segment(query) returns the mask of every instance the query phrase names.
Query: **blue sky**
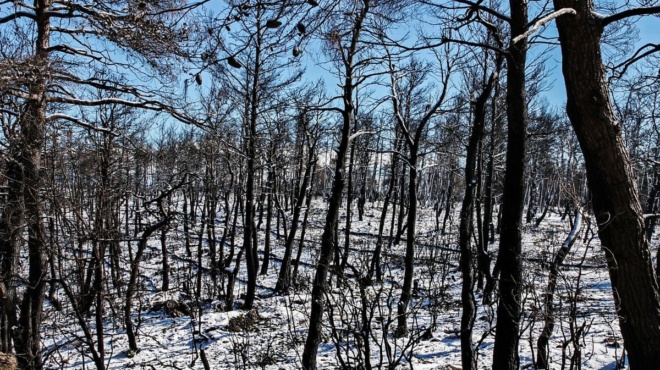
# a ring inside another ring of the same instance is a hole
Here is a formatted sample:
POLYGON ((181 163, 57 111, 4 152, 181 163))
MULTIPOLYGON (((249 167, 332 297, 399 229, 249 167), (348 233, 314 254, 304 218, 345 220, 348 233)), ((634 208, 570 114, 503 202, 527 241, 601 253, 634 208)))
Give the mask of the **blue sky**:
MULTIPOLYGON (((547 77, 545 82, 549 89, 543 93, 544 98, 554 107, 561 109, 564 105, 566 96, 561 69, 561 54, 558 45, 549 48, 547 56, 546 67, 547 77)), ((330 91, 334 90, 339 82, 337 78, 320 66, 316 65, 322 57, 312 57, 313 53, 321 54, 317 51, 311 50, 307 50, 301 61, 306 67, 306 71, 305 78, 312 80, 321 78, 326 82, 326 86, 330 91)), ((632 19, 636 24, 639 35, 638 41, 635 44, 633 50, 637 50, 640 46, 650 42, 660 43, 660 17, 646 16, 636 19, 632 19)), ((544 28, 536 32, 541 33, 546 37, 556 36, 556 30, 553 21, 544 28)), ((545 50, 548 46, 533 46, 530 52, 530 60, 533 59, 533 55, 541 50, 545 50)), ((411 30, 410 35, 415 34, 411 30)), ((609 26, 616 27, 616 24, 609 26)))
MULTIPOLYGON (((565 102, 566 96, 561 69, 561 54, 558 46, 552 50, 547 66, 553 68, 549 75, 549 79, 553 81, 553 85, 551 89, 544 94, 551 104, 557 107, 561 108, 565 102)), ((635 25, 639 33, 638 39, 634 46, 633 52, 646 43, 660 43, 660 17, 646 16, 639 18, 635 25)), ((545 32, 549 35, 556 34, 553 22, 545 32)), ((609 27, 616 27, 616 25, 612 25, 609 27)))

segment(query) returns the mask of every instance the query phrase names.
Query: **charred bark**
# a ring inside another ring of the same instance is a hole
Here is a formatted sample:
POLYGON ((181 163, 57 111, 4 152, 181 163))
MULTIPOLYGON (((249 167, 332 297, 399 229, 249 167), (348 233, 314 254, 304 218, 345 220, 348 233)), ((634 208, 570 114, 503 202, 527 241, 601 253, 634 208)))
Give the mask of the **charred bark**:
POLYGON ((500 271, 499 294, 500 298, 497 310, 497 319, 493 358, 493 369, 519 369, 519 357, 518 353, 520 320, 522 313, 521 299, 522 291, 522 218, 524 203, 525 182, 527 119, 526 92, 526 61, 527 41, 526 37, 515 43, 514 38, 525 33, 528 21, 527 3, 523 1, 511 0, 509 4, 511 15, 511 43, 508 50, 507 71, 507 94, 506 98, 507 110, 508 132, 506 159, 506 169, 503 194, 500 247, 498 257, 500 271))
POLYGON ((353 123, 354 109, 353 96, 355 91, 354 70, 354 62, 364 21, 370 11, 370 0, 362 0, 362 7, 356 16, 354 24, 350 33, 351 37, 344 59, 344 67, 345 79, 343 83, 343 107, 341 111, 343 123, 341 131, 340 141, 337 151, 337 160, 334 172, 334 176, 325 223, 321 238, 321 246, 311 296, 311 309, 308 334, 306 340, 302 357, 302 369, 307 370, 316 370, 317 353, 322 334, 322 325, 326 302, 326 294, 328 287, 328 274, 333 255, 337 247, 335 243, 339 212, 342 200, 342 194, 344 190, 344 180, 345 163, 349 147, 349 134, 353 123))
POLYGON ((596 14, 592 0, 580 0, 576 2, 564 0, 554 0, 555 9, 574 8, 578 14, 557 19, 562 55, 562 66, 567 92, 567 112, 583 153, 594 213, 597 221, 601 243, 607 259, 617 313, 631 369, 648 369, 656 367, 660 360, 660 294, 644 229, 643 213, 629 156, 621 134, 621 127, 615 116, 611 102, 601 55, 601 40, 605 25, 612 21, 604 22, 602 16, 596 14))
POLYGON ((484 132, 486 112, 486 105, 499 75, 499 67, 502 62, 502 57, 497 57, 497 69, 492 73, 474 104, 474 116, 471 134, 469 138, 466 155, 465 174, 466 187, 460 214, 459 236, 460 260, 460 268, 463 281, 461 292, 462 309, 461 328, 461 356, 463 369, 477 370, 477 362, 472 339, 476 308, 474 293, 474 275, 473 266, 474 253, 470 243, 471 235, 471 228, 475 199, 475 192, 477 184, 476 171, 476 165, 479 145, 482 140, 484 132))

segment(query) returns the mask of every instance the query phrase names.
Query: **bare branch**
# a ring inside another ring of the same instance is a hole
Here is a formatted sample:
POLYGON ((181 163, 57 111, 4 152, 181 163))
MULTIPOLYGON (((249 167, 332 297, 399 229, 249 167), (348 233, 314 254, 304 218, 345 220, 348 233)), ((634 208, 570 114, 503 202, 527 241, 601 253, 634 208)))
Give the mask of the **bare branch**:
POLYGON ((406 140, 411 147, 414 145, 413 139, 411 134, 408 128, 405 124, 405 121, 401 114, 399 107, 400 103, 397 86, 398 81, 395 75, 395 69, 394 65, 392 61, 392 56, 388 48, 384 47, 387 57, 388 64, 390 75, 390 85, 392 103, 395 117, 398 125, 404 133, 406 140))
POLYGON ((60 52, 65 53, 71 55, 76 55, 85 57, 89 57, 93 59, 98 61, 102 61, 103 59, 102 57, 94 55, 91 53, 83 49, 75 49, 67 45, 61 44, 58 45, 54 45, 47 49, 48 52, 60 52))
POLYGON ((108 133, 114 136, 118 136, 120 135, 109 129, 96 126, 88 122, 79 119, 75 117, 60 113, 56 113, 47 117, 47 120, 52 121, 52 120, 63 119, 74 123, 82 127, 96 131, 101 132, 108 133))
POLYGON ((510 24, 511 18, 495 10, 480 4, 482 2, 480 1, 476 3, 472 1, 466 0, 454 0, 458 3, 468 5, 472 8, 483 11, 496 17, 510 24))
POLYGON ((443 43, 450 42, 463 45, 477 47, 485 48, 505 55, 509 55, 507 51, 501 48, 496 47, 485 43, 466 41, 466 40, 455 39, 444 37, 443 38, 443 43))
POLYGON ((0 24, 9 23, 7 22, 21 18, 30 18, 28 19, 36 20, 36 16, 34 14, 26 12, 16 12, 0 19, 0 24))
POLYGON ((660 14, 660 6, 655 6, 651 7, 641 7, 631 8, 618 13, 613 14, 602 18, 602 26, 605 27, 611 23, 635 16, 649 15, 656 14, 660 14))
POLYGON ((131 107, 142 108, 161 111, 166 109, 162 102, 154 101, 138 101, 116 98, 108 98, 92 100, 69 98, 58 96, 51 96, 46 99, 50 102, 59 103, 82 106, 100 106, 110 104, 117 104, 131 107))
POLYGON ((613 67, 614 70, 622 68, 621 72, 617 73, 618 77, 623 76, 629 67, 633 64, 649 55, 660 51, 660 44, 648 43, 637 50, 633 55, 625 61, 613 67))

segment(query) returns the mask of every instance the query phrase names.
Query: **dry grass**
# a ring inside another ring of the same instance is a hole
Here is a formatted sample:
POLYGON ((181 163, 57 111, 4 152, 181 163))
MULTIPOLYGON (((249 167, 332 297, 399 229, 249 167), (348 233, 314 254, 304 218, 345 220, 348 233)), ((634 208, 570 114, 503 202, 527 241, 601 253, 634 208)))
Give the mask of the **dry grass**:
POLYGON ((0 354, 0 370, 15 370, 18 368, 15 356, 11 354, 1 353, 0 354))

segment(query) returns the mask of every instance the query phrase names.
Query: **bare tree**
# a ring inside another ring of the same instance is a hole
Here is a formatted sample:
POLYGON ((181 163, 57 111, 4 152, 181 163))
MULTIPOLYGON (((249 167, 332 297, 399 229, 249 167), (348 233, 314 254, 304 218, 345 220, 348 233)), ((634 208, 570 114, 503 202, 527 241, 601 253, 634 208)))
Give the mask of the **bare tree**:
POLYGON ((373 0, 359 0, 328 9, 326 14, 337 16, 336 24, 326 25, 328 32, 325 36, 329 51, 335 58, 342 79, 340 96, 343 107, 331 109, 341 114, 341 130, 328 209, 321 238, 321 247, 314 280, 311 298, 311 308, 309 328, 302 357, 302 367, 306 370, 316 370, 317 353, 322 334, 323 315, 325 310, 328 275, 333 256, 338 248, 335 244, 338 220, 345 180, 345 163, 349 148, 349 135, 355 119, 355 93, 357 86, 364 83, 369 74, 364 72, 375 60, 366 53, 362 40, 365 29, 369 26, 370 17, 379 10, 379 4, 387 8, 390 4, 373 3, 373 0), (363 76, 356 75, 362 70, 363 76))
POLYGON ((132 318, 132 301, 137 289, 137 281, 140 262, 146 249, 149 238, 152 234, 169 223, 176 213, 166 207, 164 201, 171 194, 189 183, 187 174, 185 174, 179 183, 170 186, 156 197, 145 202, 144 206, 147 212, 155 213, 158 218, 156 222, 148 224, 146 228, 142 230, 135 255, 131 264, 130 275, 126 291, 126 298, 124 304, 124 319, 129 345, 129 356, 135 355, 139 349, 137 344, 136 335, 133 325, 132 318), (155 202, 154 210, 150 209, 155 202))
POLYGON ((454 61, 449 48, 446 48, 443 61, 442 76, 442 86, 439 96, 421 112, 416 112, 420 107, 414 105, 415 96, 424 82, 424 71, 423 66, 414 61, 404 69, 409 71, 405 82, 407 90, 404 92, 400 91, 404 82, 397 75, 391 53, 388 52, 388 60, 391 83, 391 95, 394 117, 408 147, 408 157, 405 161, 409 169, 408 190, 408 203, 406 249, 404 278, 401 295, 398 305, 398 320, 397 335, 404 336, 408 333, 407 322, 407 310, 411 298, 414 270, 415 244, 417 216, 418 161, 420 157, 420 148, 427 132, 427 126, 432 118, 446 101, 452 69, 454 61), (421 115, 420 119, 416 119, 415 115, 421 115), (406 93, 405 97, 400 95, 406 93))
MULTIPOLYGON (((486 121, 487 105, 493 90, 498 81, 502 67, 503 59, 502 54, 497 54, 493 69, 487 79, 483 78, 477 91, 477 96, 473 103, 472 122, 471 132, 468 141, 465 164, 465 192, 460 213, 459 240, 459 247, 461 252, 460 267, 463 279, 461 297, 463 309, 461 321, 461 345, 462 363, 464 369, 477 369, 477 363, 472 338, 474 322, 476 315, 474 288, 473 251, 470 240, 477 183, 476 172, 478 149, 482 141, 486 121)), ((488 71, 488 64, 483 66, 484 72, 488 71)), ((494 40, 499 41, 498 35, 493 35, 494 40)), ((488 61, 488 51, 486 53, 486 61, 488 61)))
MULTIPOLYGON (((261 1, 251 5, 231 5, 226 15, 228 21, 233 19, 231 35, 222 52, 231 55, 226 59, 230 68, 218 63, 213 66, 214 75, 229 85, 238 99, 236 106, 240 108, 240 118, 243 129, 243 137, 242 152, 246 160, 245 176, 243 246, 245 252, 247 271, 247 290, 243 308, 251 308, 255 298, 259 262, 255 237, 256 233, 255 215, 258 200, 257 175, 262 169, 258 161, 264 145, 263 128, 267 116, 275 114, 284 100, 276 96, 282 93, 300 78, 299 68, 290 68, 290 62, 301 53, 296 36, 297 32, 290 27, 302 14, 301 6, 290 2, 275 4, 261 1), (290 70, 284 74, 285 66, 290 70)), ((215 58, 216 62, 222 58, 215 58)))
POLYGON ((317 150, 319 138, 318 127, 311 126, 311 115, 305 107, 299 113, 297 120, 297 133, 300 137, 301 155, 301 167, 305 169, 300 184, 296 185, 295 194, 295 201, 289 233, 286 238, 284 248, 284 255, 275 289, 276 291, 287 292, 291 284, 291 259, 293 251, 293 247, 303 206, 307 200, 312 196, 309 189, 317 159, 318 152, 317 150), (303 155, 306 150, 307 154, 303 155))
MULTIPOLYGON (((14 110, 7 110, 19 123, 20 140, 15 159, 21 170, 21 176, 16 179, 23 183, 22 193, 14 195, 21 197, 24 205, 23 216, 28 234, 29 270, 19 316, 15 309, 10 311, 13 331, 12 335, 20 366, 41 369, 43 365, 40 356, 40 333, 46 278, 45 233, 42 218, 43 206, 42 195, 41 154, 47 124, 59 119, 90 127, 95 126, 70 114, 74 106, 97 106, 114 103, 130 106, 149 107, 158 110, 168 110, 154 94, 150 95, 147 88, 131 86, 105 77, 97 72, 109 66, 141 74, 139 70, 147 61, 151 62, 153 72, 173 72, 164 68, 158 70, 157 60, 164 60, 173 55, 184 56, 185 52, 180 43, 188 39, 188 34, 171 14, 195 8, 200 3, 182 4, 174 0, 122 8, 111 2, 103 2, 92 5, 80 2, 57 3, 51 0, 40 0, 31 4, 21 1, 3 5, 4 15, 0 20, 0 27, 19 30, 11 44, 19 54, 0 60, 0 68, 4 71, 0 80, 0 89, 22 101, 14 110), (129 52, 133 58, 146 62, 134 69, 140 63, 128 64, 111 58, 98 47, 106 42, 115 45, 129 52), (129 99, 109 97, 90 97, 89 93, 100 90, 109 91, 131 95, 129 99), (56 103, 62 105, 54 113, 52 109, 56 103), (98 43, 88 42, 88 37, 96 39, 98 43), (92 67, 80 70, 76 68, 83 65, 92 67)), ((3 307, 11 307, 15 302, 5 300, 3 307)))

